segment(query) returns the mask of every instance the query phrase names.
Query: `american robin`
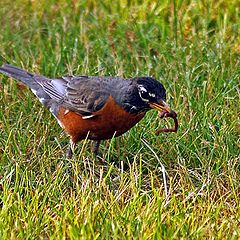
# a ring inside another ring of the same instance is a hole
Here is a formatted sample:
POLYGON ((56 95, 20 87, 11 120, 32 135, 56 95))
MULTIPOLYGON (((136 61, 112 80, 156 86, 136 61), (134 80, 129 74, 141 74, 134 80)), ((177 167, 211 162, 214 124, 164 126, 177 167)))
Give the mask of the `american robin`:
POLYGON ((59 78, 48 78, 40 75, 36 75, 14 66, 6 64, 0 67, 0 72, 8 76, 21 81, 28 86, 41 102, 54 116, 57 120, 59 124, 70 137, 70 146, 67 152, 67 157, 71 158, 76 143, 86 138, 96 141, 93 150, 97 153, 100 141, 114 137, 120 136, 131 128, 142 119, 147 111, 151 109, 156 109, 159 111, 164 111, 164 114, 173 112, 166 102, 166 91, 163 85, 158 81, 151 77, 140 77, 125 79, 118 77, 77 76, 67 76, 59 78))

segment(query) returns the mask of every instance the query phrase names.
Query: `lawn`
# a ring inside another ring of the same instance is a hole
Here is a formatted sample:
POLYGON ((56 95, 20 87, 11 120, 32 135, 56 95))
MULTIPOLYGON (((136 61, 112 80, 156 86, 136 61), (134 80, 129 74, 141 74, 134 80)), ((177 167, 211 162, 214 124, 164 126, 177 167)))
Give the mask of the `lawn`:
POLYGON ((52 115, 42 107, 31 91, 14 80, 0 75, 0 239, 240 239, 240 53, 240 1, 212 0, 135 0, 131 1, 61 0, 38 1, 30 0, 0 0, 0 64, 10 63, 36 73, 52 77, 72 74, 81 75, 121 76, 127 78, 138 76, 152 76, 161 81, 167 90, 167 99, 173 109, 177 112, 180 125, 179 132, 155 135, 157 128, 173 125, 172 121, 159 119, 156 111, 150 111, 140 123, 122 136, 102 143, 100 149, 101 154, 105 160, 104 166, 91 153, 90 141, 86 140, 80 143, 73 159, 67 160, 64 155, 67 148, 68 138, 63 132, 52 115))

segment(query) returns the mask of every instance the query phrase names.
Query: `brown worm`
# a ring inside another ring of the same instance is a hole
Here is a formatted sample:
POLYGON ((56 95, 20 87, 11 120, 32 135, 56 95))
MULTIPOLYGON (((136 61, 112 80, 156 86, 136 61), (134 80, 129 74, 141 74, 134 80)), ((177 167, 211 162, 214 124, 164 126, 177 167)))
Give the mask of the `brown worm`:
POLYGON ((164 111, 162 111, 159 115, 160 118, 169 117, 167 118, 172 118, 174 121, 174 127, 172 128, 166 128, 160 129, 156 131, 156 135, 158 135, 163 132, 177 132, 179 124, 178 125, 177 114, 175 111, 171 110, 170 112, 164 111))

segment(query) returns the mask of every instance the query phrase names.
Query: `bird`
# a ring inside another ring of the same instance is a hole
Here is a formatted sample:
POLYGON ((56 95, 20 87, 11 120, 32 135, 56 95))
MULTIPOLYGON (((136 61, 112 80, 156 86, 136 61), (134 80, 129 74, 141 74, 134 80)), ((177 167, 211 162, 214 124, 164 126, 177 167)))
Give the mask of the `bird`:
POLYGON ((66 158, 72 158, 76 144, 82 140, 87 138, 93 141, 93 151, 97 156, 99 147, 101 141, 122 135, 138 123, 150 109, 155 109, 166 114, 171 114, 173 111, 166 102, 166 90, 160 81, 148 76, 128 78, 126 79, 120 77, 102 76, 65 76, 53 78, 49 78, 41 75, 31 73, 20 68, 9 64, 5 64, 0 67, 0 73, 17 80, 28 86, 39 100, 52 114, 57 120, 59 124, 70 137, 69 146, 66 153, 66 158))

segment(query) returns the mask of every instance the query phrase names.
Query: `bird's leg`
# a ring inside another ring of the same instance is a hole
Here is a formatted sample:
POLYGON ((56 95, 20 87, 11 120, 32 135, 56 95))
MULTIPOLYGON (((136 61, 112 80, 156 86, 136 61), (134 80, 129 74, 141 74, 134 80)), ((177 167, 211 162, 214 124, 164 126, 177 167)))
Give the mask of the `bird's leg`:
POLYGON ((71 159, 73 155, 74 151, 74 150, 76 143, 72 141, 72 140, 71 138, 69 146, 66 153, 66 157, 69 159, 71 159))
POLYGON ((102 141, 98 140, 97 141, 93 141, 92 144, 92 150, 95 156, 96 155, 97 157, 99 150, 100 142, 102 141))

